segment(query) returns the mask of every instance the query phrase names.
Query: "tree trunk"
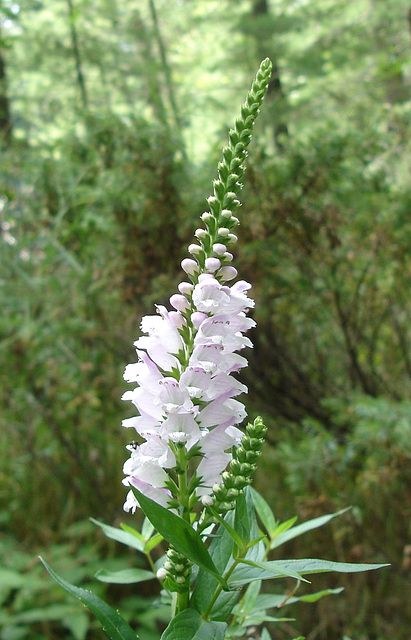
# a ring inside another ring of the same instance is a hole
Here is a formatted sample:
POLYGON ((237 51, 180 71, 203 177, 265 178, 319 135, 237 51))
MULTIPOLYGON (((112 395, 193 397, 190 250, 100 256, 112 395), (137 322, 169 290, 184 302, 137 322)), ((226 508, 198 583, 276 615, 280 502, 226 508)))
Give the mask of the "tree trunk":
POLYGON ((0 143, 3 142, 6 146, 10 145, 12 134, 12 126, 9 99, 7 93, 7 87, 6 68, 5 59, 0 48, 0 143))
MULTIPOLYGON (((285 101, 285 96, 282 85, 279 66, 275 56, 273 55, 272 48, 265 38, 257 39, 257 51, 260 59, 270 58, 273 66, 271 78, 268 86, 266 99, 270 102, 271 111, 274 115, 274 141, 277 148, 281 152, 284 148, 283 139, 289 135, 288 127, 282 112, 285 101), (279 113, 280 117, 275 117, 275 113, 279 113)), ((269 15, 269 8, 267 0, 254 0, 252 8, 252 12, 253 16, 258 17, 269 15)))
POLYGON ((72 0, 67 0, 67 2, 69 17, 72 47, 75 63, 78 84, 80 92, 83 110, 88 110, 88 98, 82 63, 78 41, 77 31, 75 24, 75 14, 72 0))

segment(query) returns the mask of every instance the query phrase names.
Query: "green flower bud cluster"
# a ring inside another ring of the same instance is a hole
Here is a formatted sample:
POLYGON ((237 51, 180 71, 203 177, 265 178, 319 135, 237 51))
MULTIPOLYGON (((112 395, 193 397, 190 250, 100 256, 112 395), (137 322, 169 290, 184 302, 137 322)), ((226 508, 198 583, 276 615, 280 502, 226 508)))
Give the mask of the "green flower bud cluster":
MULTIPOLYGON (((237 237, 232 230, 240 223, 233 213, 240 205, 239 196, 242 186, 241 179, 245 171, 244 162, 247 156, 246 149, 250 142, 253 127, 265 95, 271 75, 272 64, 268 58, 262 62, 245 103, 241 109, 241 115, 236 121, 234 129, 230 129, 228 145, 223 149, 223 156, 218 165, 218 177, 213 184, 213 195, 208 198, 209 210, 201 216, 206 228, 196 230, 195 235, 199 243, 190 245, 189 251, 198 263, 202 271, 207 270, 205 262, 208 257, 216 257, 223 266, 232 260, 231 254, 223 249, 237 242, 237 237)), ((218 271, 214 276, 219 277, 218 271)))
POLYGON ((224 513, 235 508, 235 502, 237 497, 244 488, 251 483, 252 475, 257 468, 257 464, 264 442, 264 437, 268 428, 264 425, 261 417, 257 417, 252 425, 250 422, 246 427, 246 432, 243 437, 239 446, 233 449, 233 456, 230 465, 230 471, 227 471, 222 474, 222 483, 213 487, 214 498, 212 506, 220 513, 224 513))
POLYGON ((164 585, 167 590, 173 592, 181 592, 186 589, 187 582, 190 578, 191 574, 191 562, 172 547, 170 547, 167 552, 167 559, 160 571, 164 574, 161 577, 165 578, 164 585))

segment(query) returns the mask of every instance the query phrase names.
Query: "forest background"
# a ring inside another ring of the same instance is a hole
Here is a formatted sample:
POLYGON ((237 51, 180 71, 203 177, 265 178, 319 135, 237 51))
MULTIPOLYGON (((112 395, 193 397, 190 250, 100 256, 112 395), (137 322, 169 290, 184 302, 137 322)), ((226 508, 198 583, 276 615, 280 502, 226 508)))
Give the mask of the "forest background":
POLYGON ((256 484, 281 520, 312 518, 352 505, 351 512, 286 547, 289 556, 392 563, 389 569, 349 577, 314 576, 314 587, 345 586, 345 592, 314 604, 287 605, 278 613, 297 620, 271 626, 272 639, 283 640, 302 633, 310 640, 409 640, 411 621, 411 346, 410 342, 411 220, 411 5, 401 0, 74 0, 1 2, 0 95, 1 172, 0 193, 0 369, 1 373, 0 460, 0 604, 0 640, 97 640, 105 637, 82 607, 53 585, 35 558, 40 551, 69 582, 88 587, 114 603, 145 640, 158 639, 163 612, 150 604, 158 595, 136 585, 109 585, 93 578, 97 568, 122 569, 137 561, 93 526, 89 516, 113 525, 133 520, 123 513, 122 468, 130 435, 119 426, 129 410, 118 401, 126 387, 121 377, 125 364, 131 361, 141 315, 153 312, 153 303, 165 303, 181 277, 179 266, 208 196, 222 145, 260 61, 269 55, 275 69, 248 160, 236 264, 242 277, 252 282, 257 324, 248 370, 243 378, 249 387, 249 415, 262 414, 270 432, 256 484))

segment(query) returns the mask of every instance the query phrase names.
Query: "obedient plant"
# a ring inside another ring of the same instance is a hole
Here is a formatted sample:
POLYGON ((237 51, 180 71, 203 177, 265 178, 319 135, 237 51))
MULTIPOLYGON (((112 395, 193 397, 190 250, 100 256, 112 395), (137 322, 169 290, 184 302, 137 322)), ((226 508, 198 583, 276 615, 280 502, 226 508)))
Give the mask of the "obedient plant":
MULTIPOLYGON (((235 232, 239 222, 234 213, 238 207, 247 146, 270 80, 271 64, 268 59, 262 63, 223 152, 207 211, 201 215, 203 225, 195 231, 196 241, 188 247, 189 256, 181 262, 185 277, 170 299, 170 309, 159 305, 156 314, 144 317, 141 322, 141 336, 136 340, 137 362, 127 365, 124 378, 136 387, 124 393, 123 399, 132 402, 139 415, 123 420, 135 439, 127 446, 130 456, 124 466, 124 484, 129 488, 124 507, 129 513, 141 508, 146 517, 141 531, 125 525, 120 529, 96 522, 107 536, 136 549, 146 557, 148 569, 134 569, 118 572, 101 571, 97 576, 102 582, 131 583, 157 579, 161 584, 160 600, 170 606, 170 621, 160 640, 217 640, 245 636, 269 640, 270 634, 263 624, 281 622, 284 618, 273 617, 269 611, 299 600, 312 601, 342 589, 297 595, 297 589, 307 574, 327 571, 354 572, 377 568, 382 565, 359 565, 317 560, 269 560, 269 553, 288 540, 325 524, 340 512, 295 525, 295 519, 279 524, 265 500, 249 486, 259 458, 267 429, 259 417, 242 431, 238 426, 246 416, 244 405, 236 398, 248 390, 234 375, 248 363, 240 351, 252 345, 245 332, 256 324, 247 314, 255 303, 247 295, 252 285, 237 278, 230 249, 238 241, 235 232), (287 593, 259 594, 264 579, 289 580, 296 584, 287 593), (150 554, 155 547, 161 548, 165 554, 155 564, 150 554)), ((61 586, 80 599, 100 621, 108 636, 114 640, 136 640, 137 635, 119 614, 91 593, 67 583, 43 561, 48 570, 61 586)))

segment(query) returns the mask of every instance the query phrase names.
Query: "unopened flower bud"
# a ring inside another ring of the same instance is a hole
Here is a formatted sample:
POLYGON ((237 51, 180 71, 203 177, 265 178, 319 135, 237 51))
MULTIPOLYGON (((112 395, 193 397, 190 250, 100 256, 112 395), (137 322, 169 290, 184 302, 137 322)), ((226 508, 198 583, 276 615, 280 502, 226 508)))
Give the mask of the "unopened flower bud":
POLYGON ((204 313, 202 312, 194 312, 191 316, 191 321, 195 329, 198 330, 198 329, 204 320, 206 320, 208 316, 204 313))
POLYGON ((231 469, 234 475, 242 475, 241 464, 237 459, 233 458, 230 464, 231 469))
POLYGON ((236 269, 234 267, 230 266, 225 266, 220 269, 220 270, 217 275, 220 281, 225 282, 231 280, 236 277, 238 273, 236 269))
POLYGON ((257 417, 252 424, 247 424, 246 429, 248 436, 252 438, 259 438, 259 439, 263 438, 267 431, 267 427, 264 425, 261 417, 257 417))
POLYGON ((212 274, 208 273, 201 273, 198 278, 198 282, 200 283, 208 280, 209 281, 214 281, 214 278, 212 274))
POLYGON ((218 229, 218 235, 225 238, 229 236, 230 232, 228 228, 224 227, 222 227, 218 229))
POLYGON ((158 570, 156 574, 156 575, 159 580, 164 580, 167 576, 167 572, 165 568, 163 567, 159 569, 158 570))
POLYGON ((226 219, 230 219, 232 215, 232 211, 227 209, 223 209, 220 215, 221 215, 221 217, 226 219))
POLYGON ((234 202, 238 202, 237 197, 235 193, 230 191, 225 194, 223 203, 225 207, 230 207, 232 206, 234 202))
POLYGON ((169 313, 169 317, 172 322, 177 329, 181 329, 185 324, 185 320, 181 313, 177 311, 170 311, 169 313))
POLYGON ((186 296, 191 295, 192 292, 194 288, 194 285, 190 283, 186 282, 181 282, 178 286, 178 291, 179 289, 180 293, 186 296))
POLYGON ((208 495, 204 495, 201 499, 201 503, 205 506, 212 506, 214 503, 214 499, 213 497, 208 495))
MULTIPOLYGON (((189 275, 194 275, 199 270, 199 266, 197 262, 191 259, 187 258, 181 262, 182 269, 189 275)), ((199 249, 201 249, 200 246, 199 249)))
POLYGON ((220 259, 211 257, 205 260, 205 268, 209 271, 213 273, 219 269, 221 265, 220 259))
POLYGON ((208 235, 207 231, 205 229, 199 228, 194 232, 195 237, 196 237, 201 240, 201 239, 205 239, 208 235))
POLYGON ((175 578, 175 582, 178 584, 184 584, 186 579, 184 576, 176 576, 175 578))
POLYGON ((201 219, 206 223, 212 221, 210 220, 214 220, 214 216, 209 212, 205 212, 201 215, 201 219))
POLYGON ((200 254, 203 250, 201 246, 194 243, 191 243, 188 248, 188 252, 193 255, 197 255, 200 254))
POLYGON ((227 239, 229 244, 234 244, 238 241, 238 237, 234 234, 233 233, 229 233, 227 237, 227 239))
POLYGON ((170 297, 170 303, 176 310, 184 312, 185 311, 190 307, 190 305, 186 297, 182 295, 176 294, 175 294, 170 297))
POLYGON ((214 243, 212 247, 214 253, 218 256, 219 256, 223 255, 226 251, 226 247, 224 244, 220 243, 214 243))
POLYGON ((222 257, 222 258, 224 261, 225 262, 231 262, 233 259, 233 254, 229 252, 225 252, 222 257))

